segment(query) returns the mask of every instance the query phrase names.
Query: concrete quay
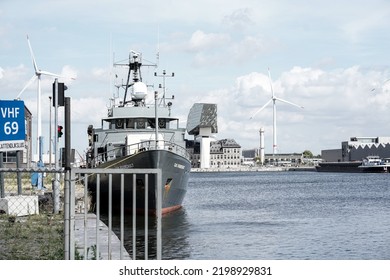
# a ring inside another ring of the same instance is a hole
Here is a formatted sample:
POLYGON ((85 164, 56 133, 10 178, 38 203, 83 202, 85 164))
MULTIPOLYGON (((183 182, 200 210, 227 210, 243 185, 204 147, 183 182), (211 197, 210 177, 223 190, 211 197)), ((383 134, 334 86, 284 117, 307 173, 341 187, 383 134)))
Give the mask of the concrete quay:
POLYGON ((77 213, 75 216, 74 233, 76 250, 78 255, 84 259, 93 260, 91 259, 104 260, 129 260, 131 259, 129 254, 124 247, 121 248, 120 240, 113 232, 109 233, 109 229, 102 221, 98 221, 99 242, 96 241, 96 219, 96 215, 92 213, 87 213, 87 219, 85 220, 85 213, 77 213), (85 236, 85 232, 86 230, 87 252, 87 258, 84 257, 85 248, 84 244, 85 236), (109 252, 109 237, 111 237, 111 252, 109 252), (98 242, 99 248, 99 253, 97 256, 96 248, 98 242), (122 248, 122 253, 123 255, 121 259, 120 252, 122 248))

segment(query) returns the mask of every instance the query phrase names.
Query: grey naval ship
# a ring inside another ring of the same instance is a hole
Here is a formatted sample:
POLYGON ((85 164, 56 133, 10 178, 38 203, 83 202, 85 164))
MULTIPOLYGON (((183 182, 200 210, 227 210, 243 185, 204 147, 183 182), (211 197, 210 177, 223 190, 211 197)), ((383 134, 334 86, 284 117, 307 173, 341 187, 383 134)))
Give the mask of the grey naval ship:
MULTIPOLYGON (((148 95, 147 85, 142 80, 141 67, 150 65, 143 65, 141 53, 131 51, 127 63, 113 65, 128 68, 126 82, 122 86, 117 86, 118 92, 117 98, 111 98, 111 103, 108 107, 107 117, 101 119, 101 128, 96 128, 89 124, 88 131, 89 147, 86 155, 88 168, 127 168, 142 169, 159 168, 162 172, 162 185, 157 187, 162 187, 162 210, 163 214, 179 209, 185 196, 191 167, 190 158, 185 146, 185 128, 179 128, 179 119, 171 115, 172 103, 165 97, 165 76, 164 80, 164 94, 160 99, 155 91, 154 104, 147 105, 148 95), (119 88, 123 93, 123 98, 119 96, 119 88)), ((137 211, 143 212, 145 201, 143 191, 145 187, 145 175, 137 175, 135 182, 136 186, 136 207, 137 211)), ((148 178, 148 213, 153 214, 156 208, 155 175, 150 174, 148 178)), ((124 193, 125 207, 132 210, 133 175, 124 175, 124 193)), ((112 206, 120 205, 120 175, 112 174, 112 206)), ((101 206, 103 210, 107 201, 108 193, 108 176, 103 174, 100 177, 100 188, 101 206)), ((88 181, 88 188, 92 195, 92 199, 96 202, 96 176, 92 175, 88 181)), ((169 100, 173 100, 172 96, 169 100)))

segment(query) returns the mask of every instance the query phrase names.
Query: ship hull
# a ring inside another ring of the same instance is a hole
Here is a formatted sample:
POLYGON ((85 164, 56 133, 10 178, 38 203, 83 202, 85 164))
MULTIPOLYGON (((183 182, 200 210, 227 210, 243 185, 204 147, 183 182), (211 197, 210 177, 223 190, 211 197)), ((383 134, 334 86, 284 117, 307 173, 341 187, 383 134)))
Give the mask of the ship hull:
POLYGON ((356 173, 389 173, 390 171, 390 165, 365 165, 360 161, 356 161, 352 162, 328 162, 320 163, 319 166, 316 166, 316 170, 319 172, 333 172, 356 173))
POLYGON ((353 162, 323 162, 316 166, 316 171, 321 172, 335 172, 354 173, 359 173, 363 171, 358 167, 363 163, 360 161, 353 162))
MULTIPOLYGON (((161 169, 162 173, 162 185, 157 187, 161 188, 162 198, 162 213, 164 214, 181 208, 187 189, 191 165, 188 159, 169 151, 163 150, 150 150, 137 153, 137 154, 120 158, 97 166, 97 168, 136 169, 161 169)), ((133 205, 133 183, 134 179, 133 174, 126 174, 124 177, 124 207, 125 211, 131 211, 135 208, 137 212, 143 212, 147 211, 151 214, 154 214, 156 209, 156 175, 150 174, 146 178, 144 174, 137 174, 135 179, 136 189, 136 206, 133 205), (145 206, 145 185, 148 181, 148 192, 147 209, 145 206)), ((121 175, 112 174, 112 188, 111 205, 113 211, 120 210, 121 200, 121 175)), ((100 209, 103 211, 108 210, 109 202, 109 176, 106 174, 100 174, 100 209)), ((89 178, 88 188, 92 196, 92 203, 97 203, 96 175, 89 178)))
POLYGON ((390 165, 381 165, 377 166, 364 166, 366 167, 361 166, 360 169, 363 171, 361 172, 372 173, 390 173, 390 165))

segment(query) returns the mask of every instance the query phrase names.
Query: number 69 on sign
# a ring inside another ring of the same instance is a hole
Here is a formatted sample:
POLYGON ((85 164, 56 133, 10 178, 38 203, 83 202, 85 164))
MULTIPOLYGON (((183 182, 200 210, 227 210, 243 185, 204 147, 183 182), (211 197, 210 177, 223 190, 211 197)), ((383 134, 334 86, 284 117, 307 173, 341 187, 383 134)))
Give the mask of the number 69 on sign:
POLYGON ((11 122, 5 122, 4 127, 4 132, 6 135, 10 135, 10 134, 14 135, 18 133, 19 129, 19 126, 17 122, 15 121, 11 122))

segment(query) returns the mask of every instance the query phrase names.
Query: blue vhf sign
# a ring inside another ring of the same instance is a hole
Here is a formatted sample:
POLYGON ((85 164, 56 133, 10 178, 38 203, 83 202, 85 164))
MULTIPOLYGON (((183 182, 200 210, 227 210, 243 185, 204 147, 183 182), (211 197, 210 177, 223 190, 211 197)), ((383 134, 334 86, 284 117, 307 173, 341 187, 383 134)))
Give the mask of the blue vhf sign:
POLYGON ((9 101, 11 100, 0 100, 0 151, 19 150, 23 149, 25 144, 25 124, 24 103, 23 101, 17 100, 9 101))

